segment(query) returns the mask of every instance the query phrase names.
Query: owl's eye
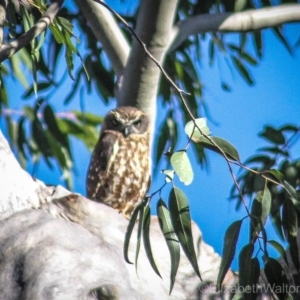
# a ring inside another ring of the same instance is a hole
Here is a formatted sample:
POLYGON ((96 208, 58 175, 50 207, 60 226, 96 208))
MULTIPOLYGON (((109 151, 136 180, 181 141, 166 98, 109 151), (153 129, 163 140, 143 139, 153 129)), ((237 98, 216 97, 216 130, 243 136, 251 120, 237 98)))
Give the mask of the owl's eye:
POLYGON ((141 123, 141 120, 137 120, 134 122, 132 123, 137 127, 139 127, 141 123))
POLYGON ((114 126, 118 126, 120 122, 114 118, 112 119, 112 123, 114 126))

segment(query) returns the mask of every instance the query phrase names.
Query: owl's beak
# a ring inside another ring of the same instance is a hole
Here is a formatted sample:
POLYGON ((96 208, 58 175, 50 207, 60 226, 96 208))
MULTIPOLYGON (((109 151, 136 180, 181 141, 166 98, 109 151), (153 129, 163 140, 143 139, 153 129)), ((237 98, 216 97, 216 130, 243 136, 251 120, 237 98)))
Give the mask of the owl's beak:
POLYGON ((124 126, 123 133, 126 138, 127 137, 132 133, 132 126, 130 125, 125 127, 124 126))

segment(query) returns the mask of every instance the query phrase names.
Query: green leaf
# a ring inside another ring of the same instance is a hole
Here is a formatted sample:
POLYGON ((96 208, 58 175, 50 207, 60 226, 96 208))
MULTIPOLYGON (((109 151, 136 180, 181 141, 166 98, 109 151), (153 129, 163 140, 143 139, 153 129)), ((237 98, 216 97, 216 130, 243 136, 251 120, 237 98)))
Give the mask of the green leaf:
POLYGON ((150 224, 151 220, 150 209, 149 205, 145 207, 143 222, 142 228, 144 248, 145 248, 146 254, 151 266, 155 272, 159 277, 161 277, 153 257, 150 240, 150 224))
POLYGON ((241 251, 239 257, 239 286, 242 287, 242 293, 243 297, 240 299, 247 300, 255 300, 257 295, 256 287, 259 279, 260 273, 260 269, 259 262, 257 258, 251 258, 254 248, 253 244, 247 244, 241 251))
POLYGON ((249 243, 243 247, 239 254, 239 275, 240 273, 239 280, 239 285, 243 287, 246 287, 247 284, 249 284, 249 280, 248 276, 250 275, 250 270, 251 270, 249 262, 250 262, 254 249, 254 245, 253 243, 249 243))
POLYGON ((31 129, 33 138, 37 145, 39 150, 44 156, 47 164, 48 164, 49 168, 52 168, 52 166, 49 160, 48 161, 48 157, 52 156, 51 148, 48 140, 44 130, 41 122, 36 118, 35 118, 32 123, 31 129))
POLYGON ((266 263, 265 266, 264 272, 268 281, 270 285, 269 286, 273 291, 279 299, 285 300, 287 296, 287 288, 289 285, 289 283, 285 273, 282 267, 278 261, 272 258, 269 258, 266 263))
POLYGON ((99 136, 98 130, 94 127, 78 123, 75 122, 67 119, 57 119, 57 122, 60 129, 63 133, 73 135, 84 143, 89 150, 93 150, 94 147, 98 139, 98 134, 99 136))
POLYGON ((180 260, 180 249, 179 242, 175 233, 172 223, 170 213, 166 205, 162 199, 160 199, 157 204, 157 212, 159 223, 160 228, 163 234, 167 244, 169 250, 171 261, 170 283, 170 287, 169 294, 171 294, 174 285, 177 272, 180 260))
POLYGON ((222 149, 225 154, 231 159, 238 161, 240 160, 239 155, 237 151, 233 145, 232 145, 227 141, 221 138, 217 137, 211 137, 209 138, 213 141, 212 143, 209 139, 203 136, 199 139, 198 143, 204 147, 205 148, 213 151, 222 155, 221 150, 220 152, 219 148, 222 149), (217 146, 214 145, 213 142, 216 144, 217 146))
POLYGON ((231 88, 227 83, 223 82, 221 84, 221 88, 225 91, 230 92, 233 90, 231 88))
POLYGON ((299 273, 300 265, 299 258, 299 254, 297 242, 298 222, 298 216, 295 208, 291 200, 290 199, 286 199, 283 205, 282 210, 282 224, 284 233, 287 241, 288 241, 289 245, 289 251, 293 262, 295 266, 299 273))
POLYGON ((250 229, 250 241, 252 241, 252 239, 256 239, 258 234, 259 234, 262 229, 261 226, 263 226, 265 223, 269 214, 271 206, 271 194, 268 188, 266 186, 263 191, 258 192, 253 202, 251 210, 251 216, 250 229))
POLYGON ((288 265, 288 263, 285 249, 283 247, 281 244, 274 240, 269 240, 268 243, 269 244, 273 246, 281 256, 283 258, 287 265, 288 265))
POLYGON ((237 12, 241 11, 245 8, 247 4, 247 0, 236 0, 234 3, 234 11, 237 12))
POLYGON ((72 111, 72 112, 80 122, 93 126, 98 126, 96 125, 102 124, 104 118, 91 113, 86 112, 72 111))
POLYGON ((195 123, 192 121, 189 121, 185 126, 185 132, 194 142, 198 142, 199 139, 203 137, 203 134, 208 135, 210 134, 209 128, 207 127, 206 122, 206 118, 199 118, 195 120, 195 123), (199 130, 196 126, 195 128, 195 124, 196 122, 196 125, 200 128, 201 132, 199 130))
POLYGON ((181 151, 176 152, 172 155, 170 160, 171 164, 179 178, 181 182, 183 182, 185 185, 189 185, 193 180, 194 175, 192 167, 189 159, 187 154, 185 150, 181 150, 181 151))
POLYGON ((27 156, 25 151, 24 146, 25 145, 27 144, 27 140, 24 128, 25 117, 21 117, 21 118, 18 124, 17 137, 17 144, 19 152, 23 155, 23 156, 27 161, 27 156))
POLYGON ((250 64, 255 65, 259 64, 258 63, 256 59, 254 58, 249 54, 243 51, 242 53, 241 51, 241 57, 250 64))
POLYGON ((223 247, 222 254, 222 258, 218 275, 217 282, 217 290, 221 290, 221 285, 226 274, 230 266, 235 254, 237 241, 238 241, 239 234, 242 223, 243 220, 240 220, 233 222, 227 229, 225 233, 223 247))
POLYGON ((184 193, 180 189, 173 187, 170 193, 169 198, 169 206, 172 223, 175 233, 177 236, 180 244, 186 256, 190 262, 195 272, 200 279, 201 278, 198 266, 197 259, 194 247, 192 232, 191 227, 191 221, 190 217, 188 201, 184 193))
POLYGON ((129 259, 128 256, 128 252, 130 241, 131 236, 139 213, 142 208, 143 210, 143 205, 141 202, 134 210, 129 221, 125 235, 123 249, 123 253, 124 259, 127 263, 132 264, 129 259))
POLYGON ((279 183, 282 183, 284 181, 284 177, 282 173, 279 171, 275 169, 271 169, 271 170, 264 171, 263 173, 264 175, 267 174, 267 175, 270 174, 277 179, 279 183))
POLYGON ((64 40, 63 37, 63 36, 59 29, 57 25, 51 24, 50 23, 49 27, 57 43, 62 44, 64 40))
POLYGON ((241 61, 237 57, 233 56, 231 56, 233 62, 235 66, 239 72, 242 76, 245 81, 250 85, 253 85, 254 83, 253 79, 251 77, 249 72, 241 61))
POLYGON ((254 31, 253 33, 254 41, 253 46, 254 44, 255 51, 258 57, 261 58, 262 58, 263 43, 262 34, 262 33, 259 29, 258 31, 254 31))
POLYGON ((277 37, 282 43, 285 47, 291 56, 293 56, 294 55, 293 50, 285 36, 283 35, 282 31, 282 27, 280 26, 276 27, 272 27, 273 31, 277 37))
POLYGON ((46 105, 43 113, 44 119, 49 131, 52 135, 56 141, 54 142, 59 142, 67 151, 71 159, 71 157, 72 157, 70 148, 69 141, 66 134, 61 132, 61 131, 58 125, 56 117, 52 109, 49 105, 46 105))
POLYGON ((137 242, 136 247, 135 260, 135 264, 136 274, 137 272, 137 267, 138 259, 140 248, 141 239, 143 222, 144 210, 145 206, 145 202, 143 201, 142 200, 141 205, 139 212, 138 226, 137 233, 137 242))
POLYGON ((171 182, 173 180, 174 176, 174 170, 162 170, 161 172, 166 175, 165 181, 167 182, 171 182))
POLYGON ((281 145, 285 144, 286 141, 284 136, 282 132, 282 131, 276 129, 270 126, 265 126, 264 130, 258 135, 262 137, 263 137, 269 141, 275 144, 281 145))
POLYGON ((285 189, 289 195, 291 200, 295 207, 298 212, 300 212, 300 203, 296 190, 286 181, 284 181, 283 184, 285 189))

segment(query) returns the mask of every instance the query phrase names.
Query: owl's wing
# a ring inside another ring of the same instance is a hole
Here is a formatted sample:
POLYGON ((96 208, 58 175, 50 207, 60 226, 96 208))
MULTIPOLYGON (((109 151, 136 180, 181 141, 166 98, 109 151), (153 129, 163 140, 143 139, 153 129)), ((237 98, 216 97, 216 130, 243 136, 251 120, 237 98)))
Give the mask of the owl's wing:
POLYGON ((118 136, 114 132, 108 131, 101 134, 100 138, 94 150, 90 164, 87 176, 87 197, 92 199, 99 200, 101 199, 96 199, 98 194, 100 194, 100 190, 104 183, 106 178, 107 169, 113 152, 113 148, 118 136))

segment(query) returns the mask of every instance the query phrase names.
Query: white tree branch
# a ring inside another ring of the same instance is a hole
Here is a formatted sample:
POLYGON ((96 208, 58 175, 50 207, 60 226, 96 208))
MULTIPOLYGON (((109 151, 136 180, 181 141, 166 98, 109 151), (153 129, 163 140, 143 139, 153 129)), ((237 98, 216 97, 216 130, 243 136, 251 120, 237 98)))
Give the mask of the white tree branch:
POLYGON ((27 45, 35 38, 44 31, 45 31, 48 26, 52 23, 54 18, 60 9, 60 8, 64 0, 56 0, 49 6, 45 13, 35 25, 29 30, 21 36, 12 42, 8 44, 1 45, 0 50, 0 63, 14 54, 27 45))
POLYGON ((236 32, 257 30, 264 29, 264 28, 277 26, 286 23, 300 21, 300 5, 295 4, 291 5, 287 4, 274 7, 270 7, 233 13, 206 14, 194 16, 180 22, 173 28, 170 48, 173 49, 177 47, 191 35, 212 31, 211 32, 221 31, 219 32, 236 32))
POLYGON ((3 33, 4 25, 6 17, 6 2, 4 0, 0 0, 0 46, 2 45, 3 41, 3 33))
POLYGON ((100 41, 105 51, 109 58, 116 75, 120 76, 123 70, 126 65, 127 60, 129 56, 130 46, 112 15, 106 8, 97 3, 92 0, 77 0, 77 3, 81 11, 85 17, 89 24, 98 41, 100 41))
MULTIPOLYGON (((159 86, 159 81, 161 73, 159 69, 146 53, 137 40, 133 39, 131 54, 125 69, 124 74, 119 86, 120 88, 117 97, 119 105, 130 105, 139 107, 149 115, 152 133, 154 131, 154 127, 156 112, 156 99, 159 86)), ((161 63, 163 62, 169 43, 170 32, 172 28, 177 7, 178 1, 174 0, 162 1, 143 0, 141 3, 135 31, 138 36, 146 46, 150 53, 161 63)))

